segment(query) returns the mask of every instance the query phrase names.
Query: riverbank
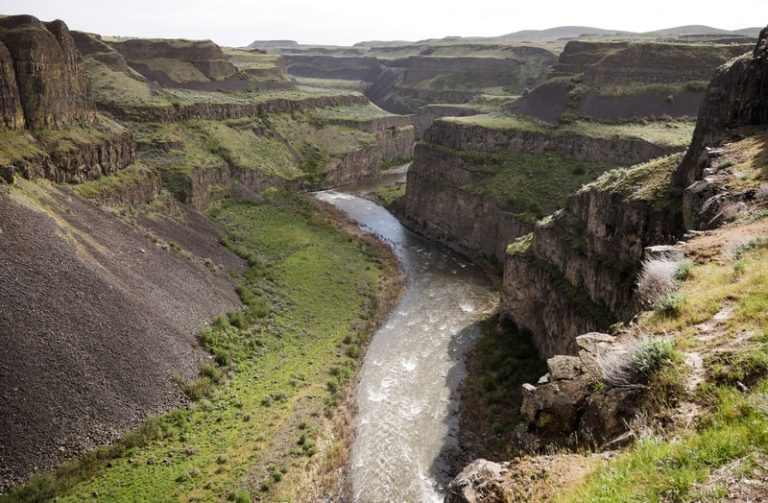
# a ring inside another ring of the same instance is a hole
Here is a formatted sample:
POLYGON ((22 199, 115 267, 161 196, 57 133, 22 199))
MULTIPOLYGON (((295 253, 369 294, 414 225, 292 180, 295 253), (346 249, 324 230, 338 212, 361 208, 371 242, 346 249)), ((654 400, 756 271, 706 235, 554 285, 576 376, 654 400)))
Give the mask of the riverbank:
POLYGON ((224 200, 209 206, 208 213, 224 230, 222 243, 246 259, 249 268, 240 276, 230 271, 246 309, 220 316, 200 334, 200 343, 214 355, 195 382, 178 382, 190 396, 189 406, 149 420, 110 446, 101 447, 50 472, 38 473, 26 484, 1 497, 0 501, 39 501, 57 497, 59 501, 133 501, 140 499, 155 501, 252 501, 283 501, 309 494, 307 488, 331 492, 345 490, 328 483, 335 480, 350 438, 344 417, 352 382, 371 334, 397 300, 403 284, 397 263, 389 248, 363 233, 333 209, 293 194, 268 191, 257 205, 224 200))

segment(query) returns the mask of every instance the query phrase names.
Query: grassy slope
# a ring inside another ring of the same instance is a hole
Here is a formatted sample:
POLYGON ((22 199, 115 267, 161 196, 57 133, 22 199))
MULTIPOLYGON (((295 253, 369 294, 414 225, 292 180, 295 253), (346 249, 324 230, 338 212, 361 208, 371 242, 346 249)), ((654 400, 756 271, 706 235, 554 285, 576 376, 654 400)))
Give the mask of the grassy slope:
POLYGON ((576 492, 560 499, 573 502, 698 501, 708 498, 719 499, 733 489, 734 481, 723 480, 705 490, 699 484, 706 481, 714 471, 737 460, 747 460, 741 477, 750 478, 755 468, 748 463, 751 456, 768 453, 768 417, 766 406, 768 353, 768 248, 758 240, 752 249, 695 267, 691 278, 683 283, 680 291, 683 301, 676 316, 652 315, 643 319, 640 326, 647 331, 660 334, 673 334, 678 347, 689 353, 698 352, 712 355, 705 360, 707 382, 691 398, 703 406, 706 412, 698 428, 680 431, 677 438, 646 437, 625 453, 595 471, 576 492), (731 306, 732 316, 719 326, 713 340, 698 337, 702 325, 723 309, 731 306), (748 392, 740 391, 738 384, 746 385, 748 392))
POLYGON ((363 329, 376 310, 376 289, 383 277, 381 260, 369 245, 356 241, 319 217, 300 197, 274 192, 259 206, 222 202, 210 211, 227 232, 226 244, 248 259, 250 267, 244 275, 239 293, 248 307, 243 311, 220 317, 200 336, 218 362, 205 367, 200 381, 188 385, 189 394, 201 398, 194 406, 149 422, 115 448, 98 450, 85 462, 59 470, 59 476, 37 476, 30 485, 0 499, 4 501, 36 501, 52 489, 64 501, 91 500, 97 494, 99 501, 176 501, 180 500, 219 501, 227 497, 248 501, 247 492, 259 493, 268 502, 279 480, 301 474, 315 452, 315 433, 323 428, 322 412, 334 406, 340 390, 353 373, 365 334, 363 329), (298 413, 303 414, 297 431, 284 428, 298 413), (285 439, 285 446, 269 445, 273 436, 285 439), (85 475, 89 479, 69 487, 85 475))

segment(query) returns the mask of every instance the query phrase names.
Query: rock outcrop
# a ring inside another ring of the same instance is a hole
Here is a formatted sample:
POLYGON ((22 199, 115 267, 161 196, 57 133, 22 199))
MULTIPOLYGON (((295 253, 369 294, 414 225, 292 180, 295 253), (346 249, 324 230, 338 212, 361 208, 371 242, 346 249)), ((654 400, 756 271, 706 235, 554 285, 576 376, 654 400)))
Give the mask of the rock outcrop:
POLYGON ((124 57, 110 45, 104 42, 99 35, 86 33, 77 31, 70 32, 79 52, 85 57, 90 57, 103 64, 113 70, 121 72, 129 72, 129 67, 124 57))
POLYGON ((356 105, 364 105, 370 103, 364 95, 351 93, 347 94, 316 96, 311 96, 301 99, 276 98, 261 102, 251 103, 213 103, 203 102, 171 106, 141 106, 105 104, 99 106, 119 120, 132 121, 159 122, 173 122, 196 119, 213 120, 239 119, 249 117, 254 117, 264 114, 275 114, 297 112, 304 110, 315 108, 356 105))
POLYGON ((709 86, 701 106, 693 139, 686 156, 676 174, 676 179, 681 185, 686 186, 701 178, 706 160, 706 148, 717 146, 729 133, 743 127, 768 123, 768 27, 761 32, 758 43, 752 52, 744 55, 730 64, 719 69, 709 86))
POLYGON ((0 42, 7 50, 0 50, 0 60, 2 64, 3 89, 8 91, 8 95, 3 94, 4 123, 13 127, 44 128, 62 129, 78 121, 91 122, 95 121, 95 111, 89 85, 80 56, 65 24, 61 21, 43 23, 31 16, 8 16, 0 19, 0 42), (14 103, 14 87, 11 83, 9 61, 12 60, 19 102, 24 115, 23 125, 13 111, 17 109, 14 103))
POLYGON ((159 58, 189 63, 202 73, 209 80, 221 80, 231 76, 237 72, 236 68, 218 45, 209 40, 196 40, 129 39, 129 40, 109 42, 130 64, 135 65, 151 60, 159 58))
POLYGON ((605 386, 595 389, 595 384, 601 381, 599 358, 613 351, 620 351, 611 335, 599 333, 588 333, 575 338, 579 356, 553 356, 547 360, 548 373, 542 377, 536 385, 528 384, 523 385, 523 402, 521 408, 522 423, 517 431, 521 441, 527 448, 537 450, 551 443, 591 445, 597 447, 613 442, 620 442, 620 438, 627 433, 627 421, 634 412, 633 408, 640 393, 639 388, 605 386))
POLYGON ((15 74, 14 62, 8 49, 0 42, 0 118, 3 127, 10 129, 23 129, 25 126, 25 120, 15 74))

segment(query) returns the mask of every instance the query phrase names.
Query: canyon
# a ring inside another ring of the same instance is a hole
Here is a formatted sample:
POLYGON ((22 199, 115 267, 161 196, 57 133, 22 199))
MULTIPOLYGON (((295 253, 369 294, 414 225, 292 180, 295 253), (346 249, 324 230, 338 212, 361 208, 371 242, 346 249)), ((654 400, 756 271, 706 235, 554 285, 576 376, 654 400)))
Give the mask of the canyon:
MULTIPOLYGON (((649 483, 636 485, 614 475, 617 471, 646 469, 633 455, 684 468, 705 459, 678 488, 685 497, 744 491, 717 471, 764 454, 764 365, 766 189, 765 127, 768 123, 768 31, 712 32, 696 27, 642 35, 574 27, 480 39, 439 39, 416 42, 364 42, 350 47, 310 46, 288 41, 257 41, 243 48, 222 47, 209 40, 124 38, 68 30, 67 24, 24 15, 0 17, 0 340, 0 501, 396 501, 486 502, 558 500, 551 487, 573 487, 573 501, 643 501, 673 494, 670 479, 638 471, 649 483), (651 301, 642 286, 653 264, 673 271, 663 295, 651 301), (742 436, 715 461, 701 444, 725 445, 729 434, 742 436), (666 455, 680 446, 701 456, 666 455)), ((766 491, 764 478, 749 486, 766 491)))

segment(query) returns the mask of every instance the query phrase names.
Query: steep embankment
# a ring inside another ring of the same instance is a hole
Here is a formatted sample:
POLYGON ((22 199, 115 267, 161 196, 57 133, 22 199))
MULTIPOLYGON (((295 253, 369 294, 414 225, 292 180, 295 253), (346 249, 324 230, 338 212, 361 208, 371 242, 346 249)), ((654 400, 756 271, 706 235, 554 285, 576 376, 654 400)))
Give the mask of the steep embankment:
POLYGON ((232 285, 214 271, 243 268, 243 261, 229 253, 215 253, 219 231, 212 225, 184 213, 177 225, 195 236, 198 253, 186 255, 167 245, 173 240, 162 227, 151 235, 82 200, 71 192, 50 185, 19 181, 17 186, 0 189, 0 204, 3 216, 0 250, 4 265, 0 277, 3 293, 0 303, 0 332, 4 349, 0 366, 3 370, 0 384, 2 445, 0 452, 1 480, 4 488, 37 470, 109 441, 150 414, 157 414, 184 403, 184 394, 174 379, 191 380, 209 356, 195 347, 195 333, 216 314, 240 306, 232 285))
POLYGON ((422 232, 472 257, 504 263, 506 247, 514 238, 531 231, 535 221, 564 206, 566 196, 605 171, 618 165, 644 161, 680 150, 691 132, 688 124, 652 124, 644 126, 605 126, 594 124, 576 124, 555 128, 510 116, 490 115, 436 122, 425 134, 425 141, 417 146, 414 163, 408 175, 405 203, 405 216, 411 224, 422 232))
POLYGON ((716 69, 730 59, 748 51, 752 47, 743 45, 701 45, 637 42, 595 42, 569 41, 551 72, 551 79, 507 107, 510 112, 556 122, 562 118, 586 117, 606 121, 628 120, 644 117, 695 117, 707 83, 716 69))

